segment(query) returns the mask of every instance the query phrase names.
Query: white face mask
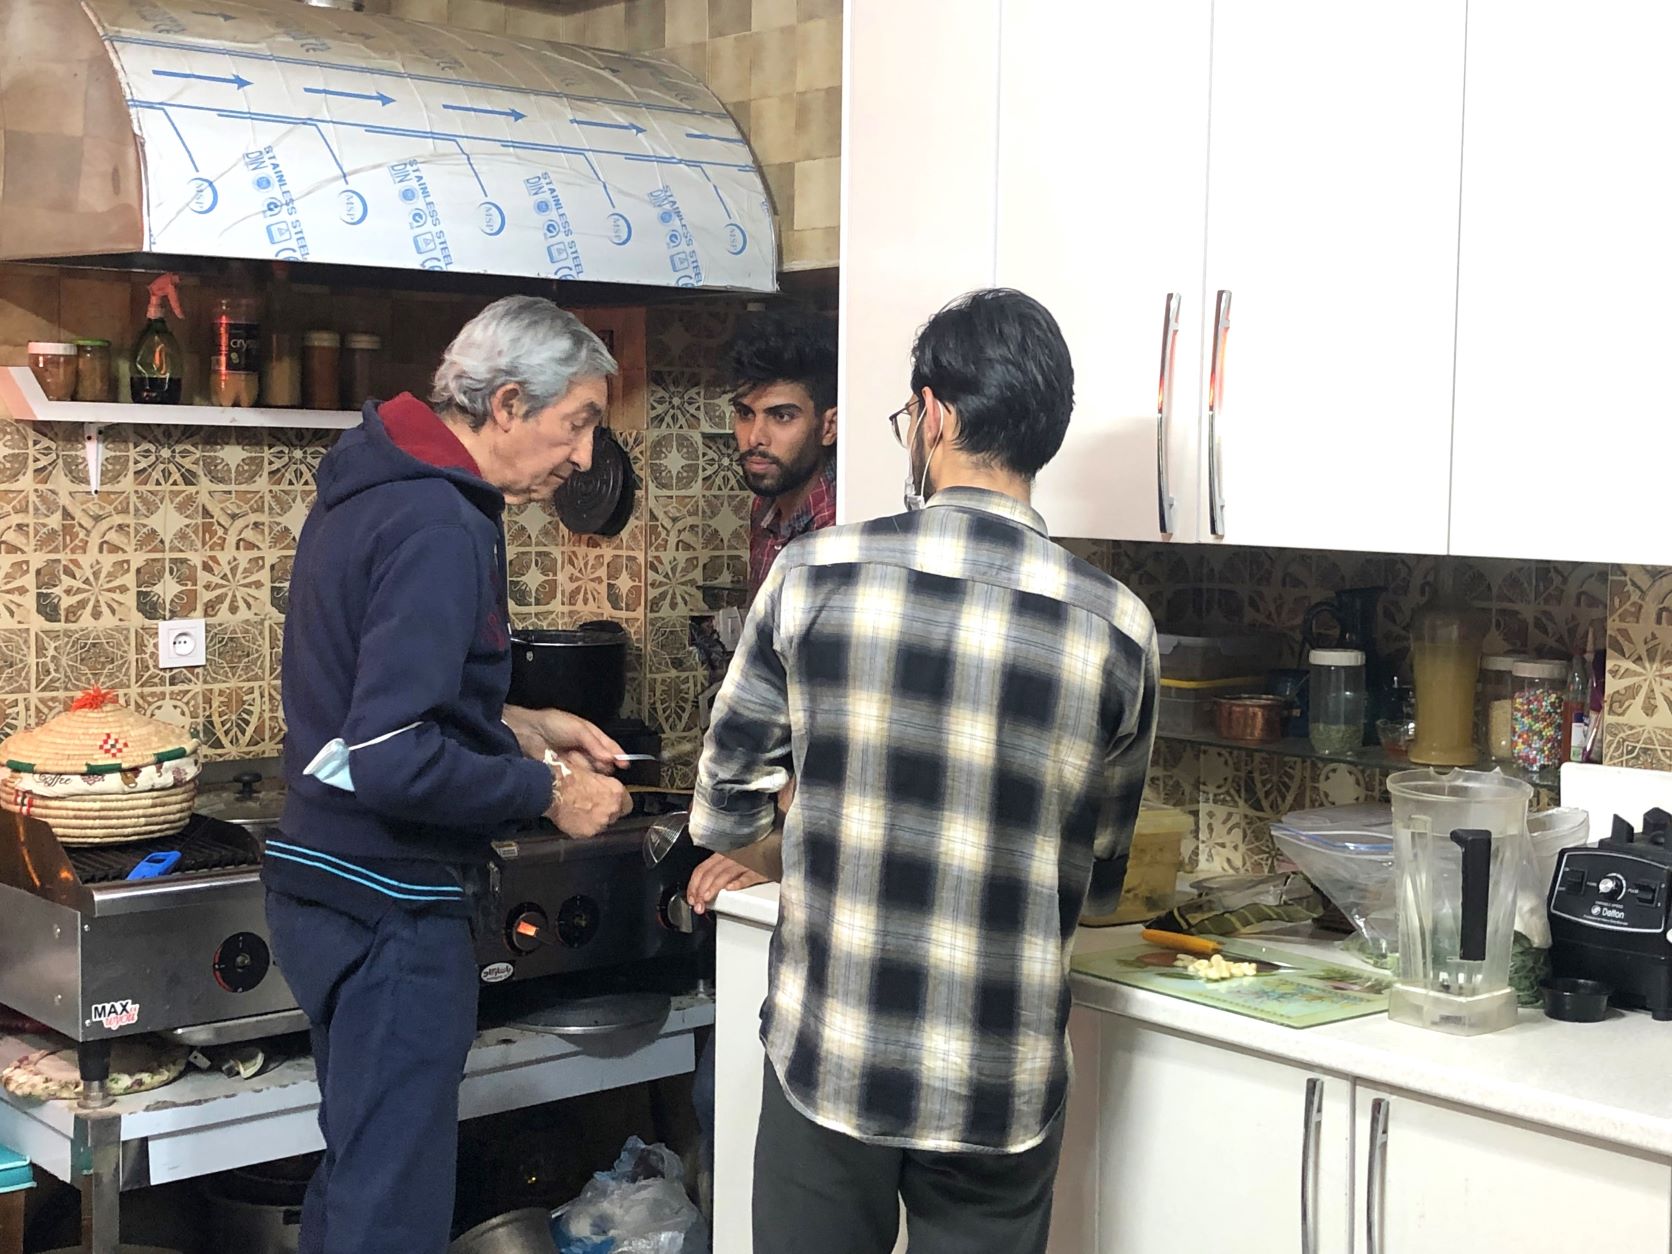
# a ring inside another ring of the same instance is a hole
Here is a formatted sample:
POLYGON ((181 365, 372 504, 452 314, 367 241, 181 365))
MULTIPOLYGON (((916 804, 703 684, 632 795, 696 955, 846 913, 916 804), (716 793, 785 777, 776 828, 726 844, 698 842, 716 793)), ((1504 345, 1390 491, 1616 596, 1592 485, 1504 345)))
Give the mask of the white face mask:
POLYGON ((304 775, 312 777, 333 788, 350 793, 355 792, 350 765, 350 755, 354 750, 372 747, 403 733, 416 729, 422 723, 415 723, 350 747, 342 738, 335 739, 324 746, 304 770, 304 775))
MULTIPOLYGON (((916 428, 915 422, 908 430, 906 445, 908 463, 904 486, 903 497, 904 505, 908 512, 919 512, 925 507, 926 501, 925 493, 934 451, 930 450, 920 477, 915 482, 910 465, 912 441, 916 428)), ((921 412, 916 422, 922 421, 921 412)))

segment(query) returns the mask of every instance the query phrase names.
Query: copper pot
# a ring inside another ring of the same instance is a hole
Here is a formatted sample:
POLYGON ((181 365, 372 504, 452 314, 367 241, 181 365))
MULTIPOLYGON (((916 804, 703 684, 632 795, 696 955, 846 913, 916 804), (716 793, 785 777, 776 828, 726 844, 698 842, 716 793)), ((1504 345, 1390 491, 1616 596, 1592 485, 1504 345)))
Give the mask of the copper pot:
POLYGON ((1217 700, 1215 709, 1217 733, 1221 738, 1246 743, 1269 743, 1279 740, 1286 703, 1282 697, 1262 695, 1241 695, 1217 700))

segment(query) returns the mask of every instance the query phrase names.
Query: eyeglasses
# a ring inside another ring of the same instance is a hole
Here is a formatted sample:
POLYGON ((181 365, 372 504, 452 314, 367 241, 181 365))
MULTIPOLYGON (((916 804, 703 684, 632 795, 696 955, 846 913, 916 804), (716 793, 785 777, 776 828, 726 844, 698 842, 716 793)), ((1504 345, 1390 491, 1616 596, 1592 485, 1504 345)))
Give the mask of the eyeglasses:
POLYGON ((912 408, 918 403, 918 399, 915 395, 901 407, 889 415, 888 419, 894 436, 897 442, 901 447, 905 447, 910 429, 911 421, 917 417, 912 408), (902 431, 900 420, 903 416, 907 419, 906 430, 902 431))

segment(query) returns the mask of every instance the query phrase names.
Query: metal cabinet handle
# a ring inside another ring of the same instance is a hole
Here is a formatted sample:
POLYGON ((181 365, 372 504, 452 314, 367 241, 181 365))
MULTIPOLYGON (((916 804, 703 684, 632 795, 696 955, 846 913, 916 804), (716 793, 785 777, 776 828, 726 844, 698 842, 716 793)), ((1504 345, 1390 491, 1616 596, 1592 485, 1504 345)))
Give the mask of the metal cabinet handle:
POLYGON ((1322 1121, 1324 1080, 1310 1077, 1307 1082, 1304 1112, 1300 1183, 1301 1237, 1301 1254, 1318 1254, 1318 1225, 1317 1204, 1320 1170, 1320 1148, 1319 1139, 1322 1121))
POLYGON ((1159 532, 1165 536, 1174 533, 1174 500, 1170 487, 1168 447, 1174 363, 1182 297, 1180 293, 1172 292, 1167 295, 1165 303, 1157 400, 1157 475, 1159 532))
POLYGON ((1385 1254, 1384 1246, 1388 1144, 1389 1100, 1384 1098, 1373 1099, 1371 1111, 1369 1150, 1367 1159, 1366 1254, 1385 1254))
POLYGON ((1208 459, 1210 531, 1215 538, 1225 538, 1225 508, 1220 443, 1217 429, 1218 413, 1223 401, 1225 361, 1230 320, 1232 293, 1227 288, 1217 291, 1215 307, 1213 349, 1210 367, 1208 406, 1208 459))

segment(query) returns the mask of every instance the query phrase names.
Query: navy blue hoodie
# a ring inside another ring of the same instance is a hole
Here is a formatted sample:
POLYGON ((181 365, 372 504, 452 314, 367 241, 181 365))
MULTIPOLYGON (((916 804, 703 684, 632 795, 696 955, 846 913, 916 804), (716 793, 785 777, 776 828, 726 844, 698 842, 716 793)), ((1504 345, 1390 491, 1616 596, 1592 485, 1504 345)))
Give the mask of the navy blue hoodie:
POLYGON ((469 865, 486 861, 489 841, 513 825, 535 820, 550 806, 551 770, 521 755, 515 737, 501 721, 511 670, 501 493, 476 476, 470 457, 420 401, 404 395, 384 407, 392 425, 424 433, 434 424, 428 447, 456 446, 455 466, 420 459, 393 440, 374 402, 366 403, 362 425, 345 433, 320 464, 317 500, 301 533, 294 562, 282 664, 287 800, 277 852, 395 898, 422 885, 369 870, 414 861, 469 865), (339 736, 351 747, 352 794, 302 774, 322 747, 339 736))

